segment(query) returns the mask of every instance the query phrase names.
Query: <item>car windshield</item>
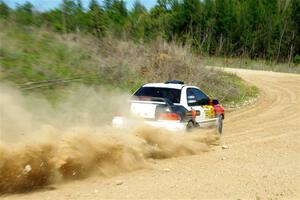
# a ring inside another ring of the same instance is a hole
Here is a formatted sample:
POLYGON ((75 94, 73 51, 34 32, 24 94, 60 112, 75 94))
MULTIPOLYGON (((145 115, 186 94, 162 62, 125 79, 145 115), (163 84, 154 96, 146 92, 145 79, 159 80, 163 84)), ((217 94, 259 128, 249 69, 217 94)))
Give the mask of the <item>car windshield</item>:
POLYGON ((134 96, 140 96, 153 97, 166 98, 170 100, 171 102, 176 103, 180 103, 180 99, 181 91, 180 89, 169 88, 151 87, 141 87, 139 90, 134 93, 134 96))

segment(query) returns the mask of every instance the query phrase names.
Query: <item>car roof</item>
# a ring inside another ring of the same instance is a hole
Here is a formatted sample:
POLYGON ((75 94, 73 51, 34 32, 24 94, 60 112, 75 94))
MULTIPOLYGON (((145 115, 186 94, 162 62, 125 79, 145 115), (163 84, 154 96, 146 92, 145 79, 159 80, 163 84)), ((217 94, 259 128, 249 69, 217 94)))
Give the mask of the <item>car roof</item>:
POLYGON ((166 88, 181 89, 187 85, 181 84, 177 84, 169 83, 165 84, 167 83, 149 83, 144 85, 142 86, 144 87, 153 87, 166 88))

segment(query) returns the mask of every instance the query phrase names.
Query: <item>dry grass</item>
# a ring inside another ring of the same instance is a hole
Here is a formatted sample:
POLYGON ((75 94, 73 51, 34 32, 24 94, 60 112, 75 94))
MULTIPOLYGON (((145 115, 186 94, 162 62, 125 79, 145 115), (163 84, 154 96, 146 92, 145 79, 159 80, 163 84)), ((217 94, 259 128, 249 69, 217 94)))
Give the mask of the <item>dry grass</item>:
POLYGON ((268 71, 282 72, 289 73, 293 73, 300 74, 300 64, 288 63, 276 63, 275 61, 271 61, 260 59, 253 60, 248 58, 228 57, 203 57, 202 59, 205 64, 209 66, 216 66, 234 68, 239 68, 268 71))
MULTIPOLYGON (((63 79, 80 78, 79 82, 89 85, 104 85, 110 88, 119 88, 132 92, 141 85, 148 82, 163 82, 170 79, 177 79, 182 80, 189 84, 197 85, 203 90, 214 98, 220 99, 224 102, 235 102, 242 101, 257 94, 257 89, 246 85, 241 79, 234 75, 210 69, 205 68, 200 58, 191 53, 189 46, 179 46, 174 43, 168 43, 160 39, 147 44, 138 44, 131 41, 125 41, 110 37, 104 38, 100 41, 90 36, 76 35, 72 34, 68 35, 60 35, 44 29, 28 28, 22 28, 11 25, 6 25, 0 23, 0 27, 3 31, 0 36, 3 42, 0 47, 0 66, 2 69, 1 79, 12 81, 21 85, 25 83, 38 81, 63 79), (3 29, 4 25, 7 29, 3 29)), ((46 85, 46 88, 42 87, 42 93, 51 89, 51 94, 62 85, 67 85, 64 81, 56 85, 46 85)), ((40 87, 35 90, 41 92, 40 87)))

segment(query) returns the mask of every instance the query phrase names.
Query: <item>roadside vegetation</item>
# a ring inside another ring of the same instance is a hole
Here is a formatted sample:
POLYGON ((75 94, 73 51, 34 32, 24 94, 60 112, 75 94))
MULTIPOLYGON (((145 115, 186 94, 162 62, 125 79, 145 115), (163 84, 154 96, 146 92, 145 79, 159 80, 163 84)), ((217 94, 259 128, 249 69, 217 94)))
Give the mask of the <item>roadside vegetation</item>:
POLYGON ((170 79, 181 79, 188 83, 197 85, 213 97, 220 99, 224 104, 236 104, 257 96, 257 89, 248 85, 235 75, 205 68, 205 66, 219 66, 248 68, 299 73, 300 53, 300 0, 281 1, 277 0, 264 0, 260 1, 252 0, 203 0, 158 0, 155 6, 148 10, 137 0, 129 10, 124 0, 105 0, 100 3, 96 0, 90 0, 88 7, 83 6, 81 0, 62 0, 59 7, 48 10, 40 10, 28 2, 18 5, 14 8, 7 7, 4 1, 0 0, 0 66, 0 77, 2 81, 14 83, 26 93, 36 93, 41 94, 54 101, 61 98, 72 85, 83 84, 95 87, 101 86, 111 89, 118 89, 131 92, 145 82, 160 82, 170 79))
POLYGON ((213 57, 203 56, 202 59, 203 63, 207 66, 216 66, 221 67, 236 68, 240 68, 257 70, 272 71, 276 72, 295 73, 300 74, 300 65, 298 64, 281 63, 277 63, 273 61, 271 61, 260 59, 255 59, 231 57, 213 57))
POLYGON ((181 79, 188 83, 197 85, 214 98, 220 99, 223 103, 242 102, 246 100, 257 96, 257 88, 248 85, 235 75, 207 68, 202 64, 202 60, 190 53, 190 46, 179 46, 174 43, 168 43, 160 39, 145 44, 141 44, 128 40, 123 40, 108 36, 101 40, 99 40, 93 36, 85 36, 82 34, 59 34, 47 29, 28 26, 17 26, 10 22, 5 21, 0 24, 1 31, 0 36, 1 43, 0 48, 0 77, 2 82, 9 82, 14 84, 20 88, 26 93, 30 93, 41 94, 47 98, 54 102, 62 98, 72 86, 80 84, 96 87, 100 86, 110 89, 117 89, 129 92, 133 91, 146 82, 163 82, 169 79, 181 79))
POLYGON ((48 27, 61 34, 72 33, 92 34, 99 39, 103 39, 108 35, 112 35, 117 38, 131 40, 137 43, 148 43, 160 37, 169 42, 175 41, 180 44, 190 44, 194 53, 207 56, 224 57, 236 57, 240 59, 262 59, 274 64, 287 63, 290 68, 300 63, 300 0, 216 0, 158 0, 155 6, 148 10, 137 0, 129 10, 125 0, 106 0, 102 1, 90 0, 88 6, 84 7, 81 0, 61 0, 60 6, 53 9, 41 11, 30 3, 19 4, 13 10, 0 0, 0 17, 14 21, 19 25, 27 25, 48 27))
POLYGON ((52 100, 65 93, 66 85, 82 84, 115 88, 131 92, 144 82, 163 81, 176 78, 197 85, 212 96, 220 99, 224 102, 234 104, 257 95, 257 90, 249 86, 234 75, 205 68, 205 66, 219 66, 244 68, 295 73, 300 73, 300 0, 283 1, 279 0, 225 0, 158 0, 155 6, 148 10, 137 0, 129 10, 124 0, 108 0, 102 1, 90 0, 88 6, 83 6, 81 0, 62 0, 58 7, 48 10, 40 10, 29 3, 19 4, 14 8, 8 7, 4 2, 0 0, 1 40, 0 58, 1 70, 1 79, 15 83, 25 91, 44 94, 52 100))

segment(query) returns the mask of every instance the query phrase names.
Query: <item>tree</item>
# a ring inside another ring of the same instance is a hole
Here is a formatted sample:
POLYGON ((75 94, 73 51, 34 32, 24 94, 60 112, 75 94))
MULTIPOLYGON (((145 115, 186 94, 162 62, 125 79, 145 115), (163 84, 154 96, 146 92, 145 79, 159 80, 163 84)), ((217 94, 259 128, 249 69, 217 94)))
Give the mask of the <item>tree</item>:
POLYGON ((147 18, 149 18, 147 11, 147 9, 139 2, 141 1, 136 0, 134 3, 132 11, 130 13, 127 25, 126 27, 127 31, 132 38, 133 39, 137 41, 140 41, 145 39, 145 29, 147 25, 147 18))
POLYGON ((0 1, 0 18, 5 18, 6 20, 9 16, 10 12, 10 8, 2 1, 0 1))
POLYGON ((102 9, 96 0, 91 0, 89 7, 89 13, 88 11, 89 21, 89 30, 95 35, 99 38, 101 38, 105 35, 106 29, 106 22, 107 20, 105 15, 102 9))
POLYGON ((167 38, 167 33, 169 30, 169 28, 168 24, 171 15, 172 9, 172 7, 171 0, 158 0, 156 5, 150 10, 150 19, 152 23, 153 29, 157 31, 155 35, 159 36, 163 38, 167 38))
POLYGON ((83 30, 86 30, 88 25, 88 20, 87 11, 86 13, 82 5, 82 1, 81 0, 77 0, 76 5, 77 3, 76 8, 75 18, 76 24, 76 31, 79 32, 83 30))
POLYGON ((300 57, 300 0, 158 0, 155 6, 148 12, 146 8, 137 0, 134 5, 131 11, 128 11, 124 0, 103 0, 103 8, 97 3, 101 0, 91 0, 89 7, 86 11, 82 5, 82 0, 63 0, 59 8, 43 11, 35 11, 32 4, 28 3, 17 5, 16 9, 11 9, 1 0, 0 1, 0 18, 6 18, 11 15, 11 19, 22 25, 36 25, 34 26, 46 25, 53 28, 59 32, 85 32, 90 33, 101 39, 107 32, 111 32, 114 36, 128 38, 138 42, 148 42, 157 37, 161 37, 169 41, 175 40, 182 44, 188 42, 193 45, 193 49, 202 54, 224 56, 237 56, 255 58, 261 58, 279 62, 286 61, 291 62, 295 56, 300 57))
POLYGON ((17 23, 24 25, 32 25, 33 23, 33 5, 31 3, 27 2, 22 5, 18 4, 16 9, 15 16, 16 14, 16 19, 17 23))
POLYGON ((61 7, 62 13, 62 19, 63 29, 65 33, 68 32, 76 30, 76 27, 78 27, 76 19, 76 16, 79 8, 78 7, 77 3, 73 0, 63 0, 61 7))
POLYGON ((55 31, 62 32, 64 31, 62 16, 63 16, 63 13, 61 9, 55 8, 57 9, 54 9, 44 13, 42 13, 41 17, 43 22, 44 22, 43 24, 53 28, 55 31))
POLYGON ((113 22, 114 23, 120 26, 123 26, 128 15, 128 11, 126 7, 125 2, 122 0, 113 0, 110 5, 110 6, 107 11, 109 17, 113 22))
POLYGON ((104 8, 106 11, 110 9, 111 9, 113 2, 113 0, 104 0, 104 8))
POLYGON ((291 3, 291 13, 290 11, 291 19, 291 41, 289 47, 289 56, 288 60, 289 64, 291 62, 293 57, 300 57, 300 0, 292 0, 291 3))
POLYGON ((172 4, 172 9, 171 16, 168 22, 168 24, 169 24, 167 33, 169 37, 169 39, 175 36, 181 38, 184 43, 189 37, 194 37, 198 29, 199 22, 201 10, 201 6, 200 1, 196 0, 184 0, 181 4, 177 2, 174 1, 172 4))
POLYGON ((106 1, 105 4, 105 11, 108 17, 109 21, 109 28, 112 33, 117 37, 123 37, 124 35, 124 30, 126 23, 128 19, 128 10, 127 10, 125 2, 122 0, 113 0, 109 1, 106 1))

